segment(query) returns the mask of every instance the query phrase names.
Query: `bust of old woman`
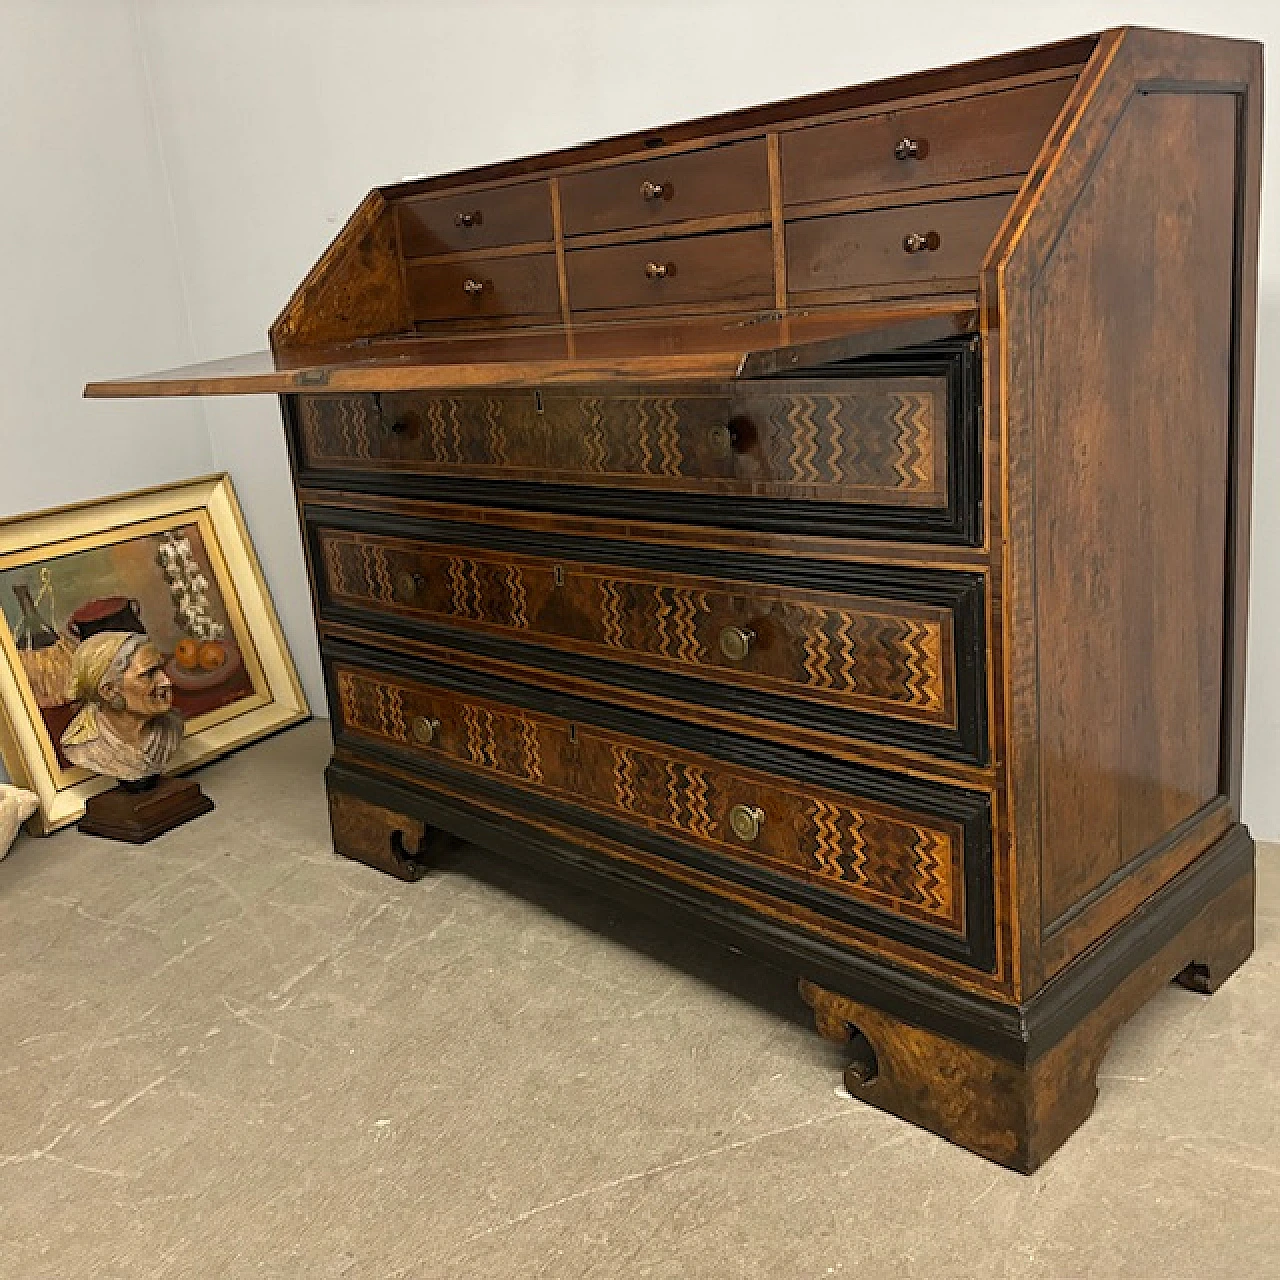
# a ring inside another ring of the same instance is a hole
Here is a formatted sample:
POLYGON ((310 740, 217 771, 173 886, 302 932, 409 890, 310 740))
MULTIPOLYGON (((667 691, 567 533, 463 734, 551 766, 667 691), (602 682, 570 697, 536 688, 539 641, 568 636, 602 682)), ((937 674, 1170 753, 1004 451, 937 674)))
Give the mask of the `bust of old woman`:
POLYGON ((78 646, 72 663, 71 686, 72 699, 82 705, 61 739, 66 757, 74 764, 125 782, 136 782, 162 772, 182 742, 184 729, 181 715, 173 710, 173 687, 164 670, 164 657, 146 635, 120 632, 102 632, 90 636, 78 646))

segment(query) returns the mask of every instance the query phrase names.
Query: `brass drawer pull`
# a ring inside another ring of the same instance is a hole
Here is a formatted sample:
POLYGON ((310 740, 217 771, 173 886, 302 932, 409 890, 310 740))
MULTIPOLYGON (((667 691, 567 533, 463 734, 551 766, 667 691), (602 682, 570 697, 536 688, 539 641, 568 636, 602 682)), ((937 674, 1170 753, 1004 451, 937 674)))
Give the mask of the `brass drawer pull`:
POLYGON ((659 263, 650 261, 645 265, 645 275, 650 279, 662 279, 674 274, 674 264, 670 263, 659 263))
POLYGON ((747 657, 757 634, 753 630, 735 625, 729 625, 722 629, 719 636, 720 650, 729 661, 740 662, 747 657))
POLYGON ((940 247, 941 239, 939 234, 935 231, 930 231, 926 233, 910 233, 903 238, 903 249, 910 254, 926 251, 935 251, 940 247))
POLYGON ((670 198, 671 192, 670 184, 658 183, 647 181, 642 182, 640 190, 643 199, 654 201, 670 198))
POLYGON ((734 834, 743 842, 750 843, 757 838, 765 820, 765 813, 761 808, 740 804, 732 806, 729 815, 729 822, 734 834))
POLYGON ((927 145, 924 141, 905 137, 896 144, 894 153, 896 158, 901 161, 920 158, 926 153, 927 145))
POLYGON ((418 594, 426 583, 423 574, 407 570, 402 570, 397 573, 395 580, 396 593, 400 600, 404 602, 412 601, 418 594))
POLYGON ((422 745, 429 745, 435 740, 441 729, 441 722, 437 719, 420 716, 412 720, 412 733, 415 740, 422 745))
POLYGON ((481 210, 472 211, 458 212, 455 216, 454 221, 456 226, 460 228, 469 228, 480 225, 483 220, 481 210))
POLYGON ((719 451, 725 453, 732 453, 737 451, 739 444, 739 435, 737 431, 732 425, 724 424, 718 424, 711 429, 710 438, 712 445, 719 451))
POLYGON ((472 278, 468 278, 464 281, 463 288, 468 295, 474 297, 478 296, 484 292, 486 288, 486 282, 472 278))

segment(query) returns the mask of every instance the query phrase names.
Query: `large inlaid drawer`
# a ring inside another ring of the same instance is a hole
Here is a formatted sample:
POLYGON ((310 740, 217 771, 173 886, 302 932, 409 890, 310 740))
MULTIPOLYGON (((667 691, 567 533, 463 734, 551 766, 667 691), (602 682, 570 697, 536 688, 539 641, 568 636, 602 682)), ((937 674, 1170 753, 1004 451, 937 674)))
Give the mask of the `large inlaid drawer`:
MULTIPOLYGON (((424 637, 471 652, 478 638, 502 641, 490 650, 528 660, 528 645, 560 655, 559 668, 690 706, 678 709, 694 716, 707 705, 765 724, 771 721, 978 762, 985 758, 985 684, 981 577, 975 574, 840 564, 662 548, 536 531, 494 530, 475 525, 308 507, 307 526, 322 615, 339 620, 354 610, 360 623, 405 634, 405 623, 418 622, 424 637)), ((554 655, 542 651, 534 661, 557 663, 554 655)))
POLYGON ((974 542, 977 538, 977 340, 967 338, 853 364, 839 376, 764 379, 640 388, 620 385, 505 390, 297 396, 294 406, 296 445, 304 480, 384 492, 669 521, 808 532, 974 542))
POLYGON ((802 926, 828 920, 865 929, 986 970, 993 964, 989 796, 641 717, 574 698, 551 697, 531 686, 495 682, 440 663, 424 673, 389 653, 332 644, 325 646, 336 746, 399 764, 464 801, 499 807, 522 819, 615 842, 622 856, 650 855, 717 878, 727 886, 796 908, 802 926))

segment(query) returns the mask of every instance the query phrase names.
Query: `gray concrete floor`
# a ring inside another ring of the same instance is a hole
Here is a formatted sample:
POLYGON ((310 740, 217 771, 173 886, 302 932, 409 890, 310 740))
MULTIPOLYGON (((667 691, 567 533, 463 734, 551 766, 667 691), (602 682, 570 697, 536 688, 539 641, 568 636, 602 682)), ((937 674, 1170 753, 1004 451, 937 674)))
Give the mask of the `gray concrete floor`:
POLYGON ((23 838, 0 870, 0 1275, 4 1280, 285 1277, 664 1277, 1196 1277, 1280 1276, 1280 856, 1262 850, 1258 953, 1210 1000, 1170 986, 1118 1036, 1104 1065, 1095 1115, 1038 1175, 1024 1179, 853 1101, 840 1089, 840 1053, 813 1034, 790 980, 738 957, 467 848, 419 885, 403 885, 330 853, 321 783, 327 728, 313 723, 202 772, 218 811, 139 850, 66 833, 42 842, 23 838))

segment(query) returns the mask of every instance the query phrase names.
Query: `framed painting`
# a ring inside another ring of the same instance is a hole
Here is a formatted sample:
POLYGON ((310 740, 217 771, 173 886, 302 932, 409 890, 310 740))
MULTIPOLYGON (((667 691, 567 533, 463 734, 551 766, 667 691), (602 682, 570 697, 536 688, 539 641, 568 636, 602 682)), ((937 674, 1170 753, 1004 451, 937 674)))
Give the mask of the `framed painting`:
POLYGON ((70 764, 59 741, 78 709, 67 686, 77 643, 100 631, 146 631, 164 655, 176 706, 186 719, 183 743, 168 772, 185 772, 309 717, 309 709, 228 475, 221 475, 0 521, 0 753, 12 781, 38 794, 41 807, 29 825, 44 835, 81 818, 87 799, 115 784, 70 764))

